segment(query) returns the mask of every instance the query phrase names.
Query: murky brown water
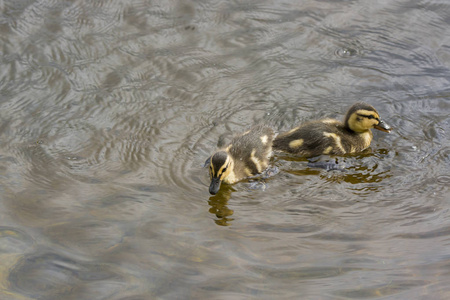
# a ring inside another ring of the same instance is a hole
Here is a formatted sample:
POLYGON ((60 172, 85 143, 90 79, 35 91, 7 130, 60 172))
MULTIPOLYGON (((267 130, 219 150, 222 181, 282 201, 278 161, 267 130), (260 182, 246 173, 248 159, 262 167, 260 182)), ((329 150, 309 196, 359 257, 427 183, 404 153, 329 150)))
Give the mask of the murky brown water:
POLYGON ((0 1, 0 299, 367 299, 450 299, 450 4, 446 1, 131 1, 17 1, 0 1), (374 105, 388 123, 396 129, 390 135, 377 131, 370 152, 337 159, 348 167, 344 172, 308 168, 305 160, 274 156, 273 163, 281 172, 254 190, 248 181, 225 187, 213 198, 208 193, 208 175, 202 164, 225 132, 241 132, 255 123, 267 123, 280 132, 304 121, 322 117, 342 117, 346 109, 359 99, 374 105))

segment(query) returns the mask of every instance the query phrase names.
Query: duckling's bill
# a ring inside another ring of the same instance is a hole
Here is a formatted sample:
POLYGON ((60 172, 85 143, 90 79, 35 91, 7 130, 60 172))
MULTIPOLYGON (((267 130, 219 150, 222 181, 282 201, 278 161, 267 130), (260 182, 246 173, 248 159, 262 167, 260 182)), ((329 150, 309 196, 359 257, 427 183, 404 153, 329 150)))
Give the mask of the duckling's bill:
POLYGON ((374 126, 374 128, 379 130, 385 132, 389 133, 392 129, 391 127, 382 120, 380 120, 378 124, 374 126))
POLYGON ((212 178, 211 181, 209 188, 209 193, 213 195, 217 194, 218 190, 219 191, 221 183, 221 180, 218 178, 212 178))

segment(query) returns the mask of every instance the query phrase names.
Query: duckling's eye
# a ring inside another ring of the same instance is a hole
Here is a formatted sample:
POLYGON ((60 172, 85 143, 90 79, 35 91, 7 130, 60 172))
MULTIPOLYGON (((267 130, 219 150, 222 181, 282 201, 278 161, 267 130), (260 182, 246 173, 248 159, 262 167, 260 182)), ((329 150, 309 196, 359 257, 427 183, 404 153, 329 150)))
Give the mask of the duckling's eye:
POLYGON ((222 173, 226 172, 227 168, 226 166, 222 171, 222 173))
POLYGON ((368 117, 368 119, 372 119, 376 118, 372 115, 370 115, 366 117, 368 117))

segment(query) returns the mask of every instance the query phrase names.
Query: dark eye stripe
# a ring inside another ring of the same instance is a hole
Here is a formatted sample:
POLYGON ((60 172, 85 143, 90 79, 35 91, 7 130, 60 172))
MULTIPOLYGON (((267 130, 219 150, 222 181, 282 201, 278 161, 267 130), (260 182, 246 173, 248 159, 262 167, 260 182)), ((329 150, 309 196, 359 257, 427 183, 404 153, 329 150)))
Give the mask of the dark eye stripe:
POLYGON ((370 119, 377 119, 375 120, 380 121, 379 118, 374 117, 373 115, 369 115, 357 114, 359 116, 364 117, 370 119))
POLYGON ((222 170, 222 171, 219 175, 219 177, 223 175, 222 174, 226 172, 227 169, 230 164, 229 162, 222 170))

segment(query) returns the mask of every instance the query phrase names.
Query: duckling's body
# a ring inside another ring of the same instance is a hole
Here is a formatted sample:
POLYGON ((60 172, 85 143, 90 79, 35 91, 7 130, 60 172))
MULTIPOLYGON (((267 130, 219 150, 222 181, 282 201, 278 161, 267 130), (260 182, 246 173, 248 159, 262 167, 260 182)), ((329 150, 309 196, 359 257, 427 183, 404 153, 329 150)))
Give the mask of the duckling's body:
POLYGON ((268 166, 270 157, 272 150, 272 144, 274 136, 274 132, 271 128, 260 125, 251 128, 251 129, 233 138, 229 144, 215 152, 209 159, 209 170, 211 181, 209 192, 214 195, 218 192, 221 182, 231 184, 250 176, 256 175, 264 171, 268 166))
POLYGON ((340 155, 348 153, 357 153, 369 147, 373 137, 371 130, 373 128, 388 132, 392 129, 381 120, 379 114, 372 106, 361 102, 353 105, 348 111, 343 123, 337 120, 331 119, 327 119, 309 122, 295 128, 287 132, 279 134, 273 141, 273 149, 282 151, 304 157, 311 157, 323 154, 334 155, 340 155))

